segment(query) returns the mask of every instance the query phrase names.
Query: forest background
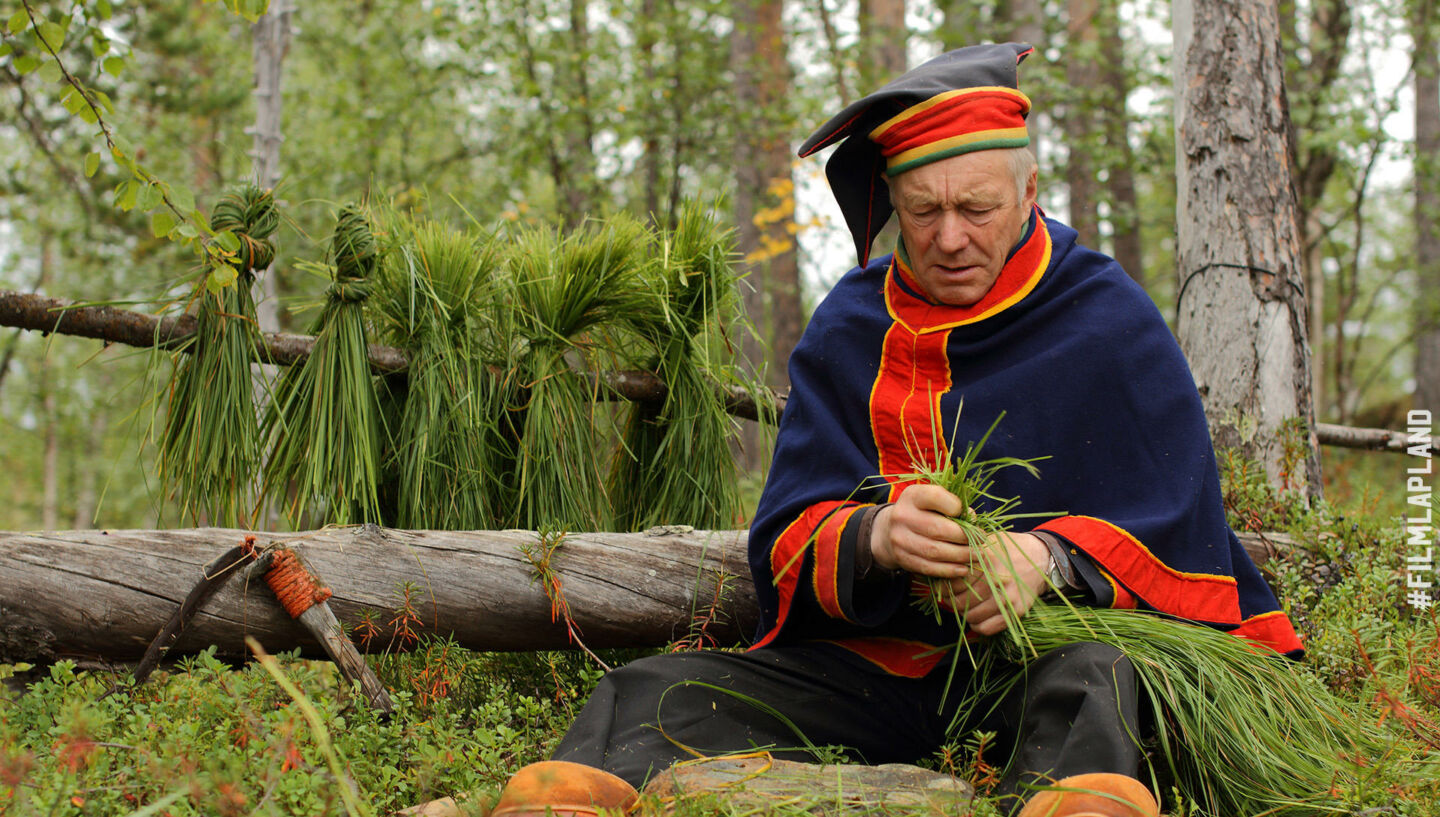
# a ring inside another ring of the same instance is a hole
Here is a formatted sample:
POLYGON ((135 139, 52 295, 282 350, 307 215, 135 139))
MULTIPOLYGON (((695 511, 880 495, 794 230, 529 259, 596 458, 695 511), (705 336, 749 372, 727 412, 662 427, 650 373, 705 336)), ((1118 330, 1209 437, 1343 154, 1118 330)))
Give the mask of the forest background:
MULTIPOLYGON (((745 304, 767 346, 746 349, 773 388, 785 389, 784 363, 814 302, 852 262, 841 219, 824 187, 821 161, 795 159, 794 146, 839 106, 948 47, 989 40, 1032 41, 1040 49, 1021 67, 1021 86, 1036 103, 1030 125, 1041 164, 1041 206, 1076 227, 1084 242, 1113 254, 1173 321, 1176 292, 1174 146, 1167 2, 1014 0, 989 6, 946 0, 430 0, 273 0, 268 14, 285 22, 289 47, 264 53, 253 46, 251 24, 219 4, 186 0, 29 2, 36 14, 64 28, 66 69, 115 103, 106 120, 131 157, 205 207, 255 171, 256 75, 279 66, 283 96, 278 198, 285 214, 262 327, 303 332, 324 282, 296 263, 321 258, 336 208, 348 201, 382 198, 423 215, 456 221, 578 224, 583 218, 627 211, 669 226, 686 197, 706 199, 736 229, 746 277, 745 304)), ((1434 0, 1285 0, 1280 9, 1310 316, 1316 417, 1321 421, 1398 429, 1411 406, 1440 409, 1440 348, 1436 197, 1437 107, 1434 0)), ((186 297, 195 254, 156 236, 149 206, 115 207, 117 186, 131 177, 72 108, 57 68, 28 60, 21 37, 6 36, 0 65, 0 288, 153 311, 186 297)), ((180 522, 160 497, 145 436, 155 397, 145 353, 7 329, 0 336, 0 529, 157 527, 180 522)), ((1324 474, 1331 499, 1397 508, 1404 499, 1394 456, 1325 450, 1324 474)), ((751 444, 749 469, 764 469, 763 446, 751 444)))

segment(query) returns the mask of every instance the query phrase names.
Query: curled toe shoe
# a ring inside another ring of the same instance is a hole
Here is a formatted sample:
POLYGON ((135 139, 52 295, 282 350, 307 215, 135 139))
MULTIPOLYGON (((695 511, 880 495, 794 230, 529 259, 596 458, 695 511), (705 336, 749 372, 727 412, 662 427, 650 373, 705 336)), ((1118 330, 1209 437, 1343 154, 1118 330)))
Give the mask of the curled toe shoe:
POLYGON ((1152 793, 1139 780, 1123 775, 1111 773, 1092 773, 1067 777, 1053 784, 1055 788, 1039 791, 1026 804, 1016 817, 1158 817, 1158 805, 1152 793))
POLYGON ((639 798, 636 789, 621 778, 597 768, 566 761, 542 761, 522 767, 510 778, 491 812, 491 817, 546 817, 547 811, 555 817, 597 817, 601 811, 624 813, 633 808, 639 798))

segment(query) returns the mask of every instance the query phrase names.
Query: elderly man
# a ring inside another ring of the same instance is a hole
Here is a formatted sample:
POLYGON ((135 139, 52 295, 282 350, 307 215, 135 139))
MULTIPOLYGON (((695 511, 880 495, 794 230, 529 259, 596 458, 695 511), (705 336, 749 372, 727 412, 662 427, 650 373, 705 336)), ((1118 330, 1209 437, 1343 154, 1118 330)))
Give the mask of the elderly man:
MULTIPOLYGON (((758 748, 797 753, 827 745, 866 763, 917 761, 977 729, 997 735, 987 760, 1007 769, 997 789, 1017 808, 1031 790, 1058 781, 1125 795, 1080 806, 1033 798, 1024 813, 1154 814, 1155 802, 1133 778, 1141 760, 1138 691, 1129 661, 1108 645, 1074 644, 998 673, 1018 681, 962 692, 972 664, 949 659, 962 637, 977 651, 1007 626, 1001 606, 1020 616, 1043 594, 1061 591, 1082 604, 1153 610, 1222 628, 1286 654, 1301 650, 1296 634, 1225 521, 1209 433, 1188 367, 1156 308, 1112 259, 1075 244, 1075 232, 1036 207, 1036 173, 1025 125, 1031 102, 1017 88, 1017 65, 1031 49, 1015 44, 971 47, 943 54, 843 110, 804 144, 802 157, 841 141, 826 167, 829 180, 855 240, 858 261, 818 307, 790 362, 792 389, 780 427, 774 461, 751 531, 751 566, 762 613, 761 637, 748 653, 703 652, 643 659, 606 676, 554 756, 613 774, 636 786, 680 758, 758 748), (988 541, 969 541, 954 519, 970 512, 956 496, 913 475, 944 463, 982 436, 1003 413, 982 457, 1044 458, 1039 479, 1016 467, 997 473, 991 497, 1019 499, 1018 511, 1049 515, 988 541), (929 615, 912 602, 936 580, 949 585, 964 621, 929 615), (894 210, 901 235, 894 254, 870 261, 871 244, 894 210)), ((521 772, 501 808, 519 813, 539 802, 585 811, 572 795, 550 793, 525 801, 521 772)))

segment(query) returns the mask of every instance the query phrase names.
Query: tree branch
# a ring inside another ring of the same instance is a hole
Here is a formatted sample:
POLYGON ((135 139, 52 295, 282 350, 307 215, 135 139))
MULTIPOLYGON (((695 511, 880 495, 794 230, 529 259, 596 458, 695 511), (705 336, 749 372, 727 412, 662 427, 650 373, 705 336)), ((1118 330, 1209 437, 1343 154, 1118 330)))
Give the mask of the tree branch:
MULTIPOLYGON (((197 323, 189 316, 163 318, 108 306, 86 306, 62 299, 0 289, 0 325, 43 332, 91 338, 138 347, 177 348, 194 335, 197 323)), ((1369 429, 1319 423, 1316 430, 1321 444, 1341 447, 1403 452, 1407 449, 1405 432, 1369 429)), ((612 371, 593 374, 599 388, 613 397, 640 402, 664 400, 668 388, 654 373, 639 371, 612 371)), ((737 387, 720 387, 727 412, 742 419, 777 421, 786 404, 786 396, 765 392, 761 395, 771 408, 757 407, 752 395, 737 387)), ((314 344, 314 337, 285 333, 263 333, 262 350, 265 362, 289 366, 306 358, 314 344)), ((404 350, 372 343, 369 347, 370 366, 377 373, 403 373, 409 366, 409 354, 404 350)), ((1432 441, 1428 449, 1432 454, 1440 452, 1432 441)))
MULTIPOLYGON (((0 290, 0 325, 35 331, 90 338, 144 348, 153 347, 189 351, 185 344, 196 333, 196 323, 192 316, 160 317, 109 306, 88 306, 64 299, 0 290)), ((592 374, 599 391, 615 398, 641 402, 663 400, 668 392, 665 383, 653 373, 637 371, 612 371, 592 374)), ((304 360, 310 353, 316 339, 311 336, 274 332, 262 333, 261 362, 288 366, 304 360)), ((776 421, 783 406, 783 398, 768 398, 761 401, 778 403, 773 412, 757 406, 750 394, 737 386, 717 386, 728 413, 744 419, 759 420, 762 412, 772 422, 776 421)), ((367 352, 372 370, 378 374, 402 373, 409 368, 409 354, 406 350, 370 343, 367 352)))

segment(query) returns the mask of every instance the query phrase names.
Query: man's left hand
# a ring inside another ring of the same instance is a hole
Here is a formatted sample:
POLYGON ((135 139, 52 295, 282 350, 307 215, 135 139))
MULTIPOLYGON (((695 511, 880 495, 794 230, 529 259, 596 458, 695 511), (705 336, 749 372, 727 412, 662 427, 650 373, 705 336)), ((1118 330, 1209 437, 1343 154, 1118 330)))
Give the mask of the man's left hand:
POLYGON ((1001 601, 995 597, 990 585, 993 581, 1015 617, 1022 616, 1048 587, 1046 572, 1050 550, 1038 536, 1026 533, 1007 533, 992 537, 983 547, 988 565, 982 571, 972 571, 969 575, 951 580, 957 607, 965 610, 965 620, 973 631, 981 635, 993 635, 1005 630, 1006 620, 1001 611, 1001 601))

